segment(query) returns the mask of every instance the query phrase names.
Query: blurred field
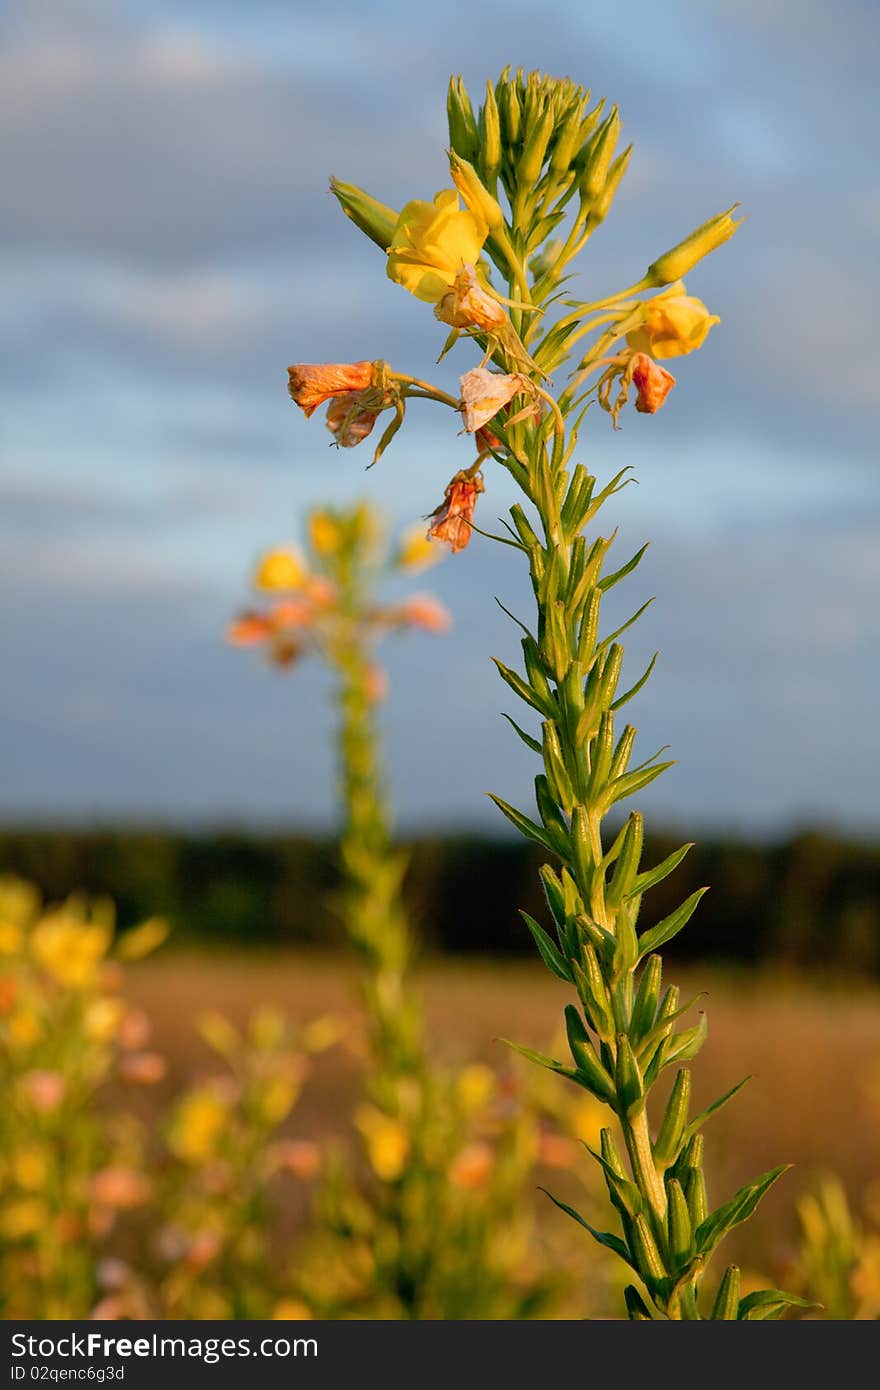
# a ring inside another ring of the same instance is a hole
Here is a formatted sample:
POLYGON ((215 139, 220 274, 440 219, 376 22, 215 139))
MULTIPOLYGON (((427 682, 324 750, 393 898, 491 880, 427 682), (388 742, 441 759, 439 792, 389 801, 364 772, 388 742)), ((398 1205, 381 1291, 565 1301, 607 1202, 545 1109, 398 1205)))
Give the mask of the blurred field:
MULTIPOLYGON (((880 992, 874 987, 826 983, 799 977, 692 969, 676 974, 685 996, 709 990, 695 1006, 707 1008, 710 1037, 694 1068, 696 1110, 750 1072, 755 1079, 713 1121, 706 1132, 710 1198, 719 1202, 747 1179, 785 1160, 796 1167, 769 1195, 756 1218, 732 1238, 731 1258, 776 1278, 782 1278, 796 1238, 795 1199, 821 1172, 834 1171, 843 1179, 855 1210, 880 1216, 880 992)), ((259 1002, 281 1005, 297 1023, 327 1011, 350 1014, 351 968, 338 957, 310 952, 253 951, 165 952, 139 966, 129 977, 128 993, 154 1020, 156 1046, 169 1058, 169 1074, 162 1086, 142 1095, 143 1106, 159 1106, 175 1088, 210 1069, 213 1064, 192 1029, 194 1013, 213 1006, 240 1020, 259 1002)), ((537 965, 446 958, 427 962, 419 972, 435 1055, 453 1062, 480 1058, 503 1066, 506 1050, 498 1039, 505 1036, 549 1051, 567 993, 537 965)), ((303 1138, 343 1133, 357 1087, 358 1065, 354 1048, 339 1046, 317 1059, 289 1131, 303 1138)), ((577 1201, 578 1191, 555 1172, 552 1184, 558 1195, 577 1201)), ((546 1222, 566 1220, 546 1203, 546 1222)), ((303 1213, 290 1211, 294 1226, 303 1213)), ((605 1258, 590 1248, 589 1259, 605 1258)))

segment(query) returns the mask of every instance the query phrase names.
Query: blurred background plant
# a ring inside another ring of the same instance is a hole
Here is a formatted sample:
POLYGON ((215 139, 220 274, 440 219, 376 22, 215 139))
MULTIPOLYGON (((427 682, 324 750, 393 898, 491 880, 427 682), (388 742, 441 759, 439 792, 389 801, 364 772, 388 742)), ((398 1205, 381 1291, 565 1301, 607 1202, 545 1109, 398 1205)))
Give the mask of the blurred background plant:
POLYGON ((44 906, 36 889, 21 879, 0 879, 0 1075, 4 1100, 0 1113, 0 1303, 5 1317, 70 1318, 86 1316, 99 1295, 99 1256, 111 1244, 119 1215, 145 1206, 155 1193, 146 1163, 143 1127, 124 1108, 106 1112, 98 1104, 101 1093, 113 1080, 150 1085, 164 1076, 163 1058, 148 1049, 149 1025, 141 1012, 128 1006, 121 994, 121 961, 138 959, 154 950, 166 937, 166 924, 155 918, 118 937, 112 902, 73 896, 57 906, 44 906))
POLYGON ((273 550, 258 565, 254 585, 269 597, 265 607, 243 613, 228 629, 233 643, 265 645, 270 661, 287 668, 310 648, 332 668, 337 688, 342 885, 335 902, 347 939, 361 962, 357 985, 365 1024, 363 1040, 364 1094, 353 1112, 362 1158, 358 1173, 339 1147, 330 1156, 315 1201, 315 1232, 304 1248, 296 1283, 304 1307, 323 1317, 442 1318, 516 1318, 541 1315, 564 1286, 564 1275, 538 1260, 534 1208, 535 1167, 540 1155, 541 1115, 486 1066, 439 1067, 428 1057, 422 1008, 411 975, 414 940, 401 895, 407 857, 392 843, 392 825, 380 758, 376 708, 387 686, 375 649, 387 634, 415 628, 442 633, 451 622, 445 610, 427 593, 383 603, 376 598, 381 584, 432 564, 439 556, 419 526, 390 547, 377 512, 363 504, 348 510, 317 510, 308 517, 308 552, 273 550))

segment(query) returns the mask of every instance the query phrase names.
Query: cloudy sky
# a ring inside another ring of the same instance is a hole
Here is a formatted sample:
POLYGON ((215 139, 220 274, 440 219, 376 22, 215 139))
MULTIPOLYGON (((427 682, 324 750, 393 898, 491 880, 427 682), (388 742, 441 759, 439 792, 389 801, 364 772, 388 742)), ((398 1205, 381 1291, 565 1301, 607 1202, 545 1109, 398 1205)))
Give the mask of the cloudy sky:
MULTIPOLYGON (((618 102, 634 154, 627 182, 581 269, 584 298, 631 283, 654 256, 713 212, 741 199, 749 220, 689 283, 722 319, 703 352, 681 363, 678 387, 656 419, 629 414, 616 435, 600 417, 583 436, 584 461, 602 478, 633 463, 640 479, 612 507, 622 553, 653 541, 627 602, 658 596, 628 646, 632 672, 658 647, 658 671, 634 712, 645 754, 668 742, 680 763, 644 799, 652 815, 686 827, 776 834, 808 822, 880 830, 880 497, 876 405, 880 183, 877 170, 876 60, 880 14, 871 0, 666 0, 666 4, 449 0, 431 13, 410 3, 189 0, 9 0, 0 9, 0 651, 0 818, 328 824, 333 796, 327 678, 315 669, 284 680, 220 641, 260 548, 296 537, 305 506, 369 495, 401 523, 430 511, 469 450, 427 406, 416 407, 379 469, 365 474, 361 451, 332 451, 318 417, 307 425, 285 395, 288 362, 385 356, 400 368, 450 384, 472 361, 463 347, 435 369, 440 338, 429 312, 385 278, 380 254, 344 220, 326 189, 328 173, 362 184, 393 206, 445 186, 445 85, 454 70, 476 91, 507 62, 569 76, 618 102)), ((395 793, 405 825, 498 827, 486 790, 526 803, 533 767, 498 714, 510 705, 487 657, 515 657, 515 635, 492 598, 526 608, 522 576, 509 551, 481 540, 429 576, 457 617, 454 636, 402 638, 389 652, 393 691, 385 712, 395 793)), ((512 498, 501 476, 488 475, 483 520, 491 522, 512 498)))

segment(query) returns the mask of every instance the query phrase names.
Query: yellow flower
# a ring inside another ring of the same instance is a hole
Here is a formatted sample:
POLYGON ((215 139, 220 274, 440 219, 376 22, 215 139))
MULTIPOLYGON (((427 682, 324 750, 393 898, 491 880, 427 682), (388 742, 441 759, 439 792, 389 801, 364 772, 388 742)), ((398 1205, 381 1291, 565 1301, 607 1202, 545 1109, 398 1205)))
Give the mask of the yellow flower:
POLYGON ((35 1146, 22 1148, 14 1157, 12 1167, 13 1174, 18 1185, 28 1191, 39 1191, 45 1184, 48 1173, 48 1159, 45 1150, 35 1146))
POLYGON ((388 253, 387 275, 424 302, 437 303, 451 289, 462 264, 475 264, 488 232, 485 222, 472 210, 460 208, 458 193, 453 189, 438 192, 431 203, 414 199, 401 210, 388 253))
POLYGON ((601 1130, 607 1119, 607 1112, 600 1102, 591 1097, 585 1097, 573 1103, 569 1115, 569 1130, 573 1137, 586 1144, 598 1147, 601 1137, 601 1130))
POLYGON ((408 1134, 401 1123, 372 1106, 365 1105, 358 1108, 355 1115, 355 1124, 365 1140, 369 1161, 375 1173, 382 1181, 393 1182, 402 1174, 409 1152, 410 1143, 408 1134))
POLYGON ((34 930, 32 941, 34 954, 42 966, 62 984, 75 988, 85 987, 93 982, 98 966, 110 947, 113 933, 109 923, 100 922, 86 923, 60 912, 43 918, 34 930))
POLYGON ((39 1018, 34 1011, 28 1008, 20 1008, 10 1017, 8 1025, 8 1040, 13 1047, 28 1048, 40 1038, 42 1030, 39 1018))
POLYGON ((277 548, 265 554, 259 562, 254 579, 255 588, 262 591, 288 591, 300 589, 306 577, 306 570, 303 560, 295 550, 286 548, 277 548))
POLYGON ((109 1041, 117 1032, 122 1022, 125 1006, 119 998, 100 997, 90 1001, 85 1010, 83 1018, 83 1027, 86 1035, 93 1041, 102 1042, 109 1041))
POLYGON ((272 1320, 292 1320, 296 1321, 310 1319, 312 1315, 310 1308, 303 1302, 294 1298, 282 1298, 274 1307, 270 1316, 272 1320))
POLYGON ((710 314, 702 301, 685 293, 684 282, 678 281, 643 305, 643 323, 626 336, 627 345, 636 352, 646 353, 657 360, 686 354, 701 347, 713 325, 721 321, 718 317, 710 314))

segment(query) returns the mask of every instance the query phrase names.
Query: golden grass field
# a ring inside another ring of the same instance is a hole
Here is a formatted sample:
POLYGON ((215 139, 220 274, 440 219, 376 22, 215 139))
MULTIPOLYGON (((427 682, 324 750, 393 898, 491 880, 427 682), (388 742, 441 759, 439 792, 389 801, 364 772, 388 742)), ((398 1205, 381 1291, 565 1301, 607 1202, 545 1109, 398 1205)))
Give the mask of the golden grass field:
MULTIPOLYGON (((683 986, 683 997, 707 990, 696 1006, 709 1014, 709 1040, 694 1065, 695 1108, 699 1108, 749 1072, 754 1079, 706 1128, 710 1200, 720 1202, 751 1176, 787 1160, 796 1166, 769 1195, 756 1217, 731 1238, 730 1258, 774 1278, 783 1278, 796 1242, 795 1198, 824 1172, 836 1172, 845 1184, 854 1209, 880 1225, 880 990, 859 985, 746 973, 719 973, 707 968, 673 975, 683 986)), ((241 1021, 256 1004, 269 1002, 284 1008, 295 1023, 328 1012, 350 1015, 353 978, 350 965, 338 957, 314 953, 248 950, 197 952, 167 950, 129 974, 128 993, 153 1018, 155 1044, 169 1060, 166 1082, 141 1098, 147 1108, 161 1103, 173 1090, 212 1068, 210 1056, 195 1034, 194 1018, 202 1009, 216 1008, 241 1021)), ((482 1060, 503 1067, 509 1054, 499 1039, 504 1036, 550 1051, 567 991, 533 964, 443 958, 425 963, 418 972, 435 1056, 452 1061, 482 1060)), ((344 1133, 358 1087, 356 1052, 343 1044, 317 1058, 301 1100, 289 1122, 289 1133, 309 1139, 344 1133)), ((560 1196, 577 1203, 577 1180, 555 1172, 551 1183, 560 1196)), ((546 1223, 566 1220, 538 1193, 546 1223)), ((289 1211, 292 1230, 302 1218, 303 1210, 289 1211)), ((607 1258, 590 1248, 589 1259, 607 1258)))

